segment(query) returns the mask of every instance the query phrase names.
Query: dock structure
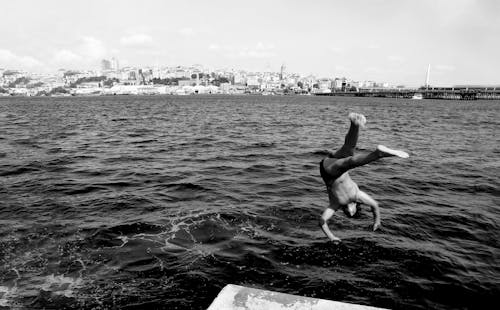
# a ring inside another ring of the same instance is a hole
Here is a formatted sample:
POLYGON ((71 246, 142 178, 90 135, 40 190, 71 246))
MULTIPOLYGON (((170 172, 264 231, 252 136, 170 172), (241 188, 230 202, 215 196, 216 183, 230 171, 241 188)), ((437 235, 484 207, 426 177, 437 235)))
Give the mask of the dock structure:
POLYGON ((224 287, 209 307, 208 310, 299 310, 378 310, 383 309, 369 306, 359 305, 327 300, 300 296, 253 288, 229 284, 224 287))
POLYGON ((407 99, 411 99, 416 95, 420 93, 423 99, 468 100, 500 100, 500 87, 477 87, 477 88, 461 87, 442 88, 433 87, 422 89, 371 89, 365 89, 361 88, 356 91, 333 91, 330 93, 318 93, 314 95, 323 96, 342 96, 365 97, 403 98, 407 99))

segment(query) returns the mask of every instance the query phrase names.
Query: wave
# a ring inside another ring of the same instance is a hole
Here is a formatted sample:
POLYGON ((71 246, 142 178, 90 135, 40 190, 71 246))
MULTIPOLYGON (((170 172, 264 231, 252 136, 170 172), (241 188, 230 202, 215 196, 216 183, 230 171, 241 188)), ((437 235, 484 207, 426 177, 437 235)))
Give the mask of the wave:
POLYGON ((33 167, 27 166, 24 166, 20 167, 12 167, 14 168, 8 167, 7 170, 0 171, 0 176, 5 176, 3 177, 10 176, 16 176, 18 175, 32 173, 41 171, 40 170, 40 169, 33 167))
POLYGON ((144 156, 124 155, 120 155, 122 156, 115 157, 111 157, 103 159, 100 161, 104 164, 117 164, 131 162, 139 161, 140 162, 148 162, 155 161, 155 158, 150 156, 144 156))
POLYGON ((172 183, 163 185, 165 187, 172 190, 185 191, 204 191, 209 190, 200 185, 192 183, 172 183))

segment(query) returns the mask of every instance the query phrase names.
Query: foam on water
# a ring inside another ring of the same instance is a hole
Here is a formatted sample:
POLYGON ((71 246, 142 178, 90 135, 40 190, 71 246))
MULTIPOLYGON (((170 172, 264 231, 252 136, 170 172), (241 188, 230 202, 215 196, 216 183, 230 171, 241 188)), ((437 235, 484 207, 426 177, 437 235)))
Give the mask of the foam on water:
POLYGON ((44 282, 39 289, 50 292, 55 295, 61 295, 67 297, 73 297, 74 290, 80 287, 83 282, 82 278, 78 278, 66 277, 63 275, 57 275, 57 277, 53 274, 46 277, 44 282))

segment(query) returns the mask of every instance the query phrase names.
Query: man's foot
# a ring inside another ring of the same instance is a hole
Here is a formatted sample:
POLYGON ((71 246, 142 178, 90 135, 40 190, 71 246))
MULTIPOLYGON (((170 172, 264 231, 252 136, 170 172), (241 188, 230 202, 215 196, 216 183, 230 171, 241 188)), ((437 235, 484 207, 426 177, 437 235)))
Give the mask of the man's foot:
POLYGON ((409 156, 409 154, 403 151, 399 150, 394 150, 382 145, 378 145, 377 148, 377 149, 380 153, 382 157, 386 157, 395 156, 402 158, 408 158, 409 156))
POLYGON ((362 128, 365 128, 366 120, 365 116, 361 114, 357 113, 350 113, 348 116, 349 119, 356 125, 362 128))

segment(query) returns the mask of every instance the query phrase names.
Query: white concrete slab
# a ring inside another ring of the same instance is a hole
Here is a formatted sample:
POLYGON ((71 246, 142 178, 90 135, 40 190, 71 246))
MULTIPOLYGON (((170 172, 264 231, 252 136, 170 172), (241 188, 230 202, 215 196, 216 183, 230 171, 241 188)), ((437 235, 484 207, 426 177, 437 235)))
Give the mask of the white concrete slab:
POLYGON ((299 310, 368 310, 383 309, 367 306, 340 302, 281 293, 229 284, 225 286, 211 304, 208 310, 299 310))

